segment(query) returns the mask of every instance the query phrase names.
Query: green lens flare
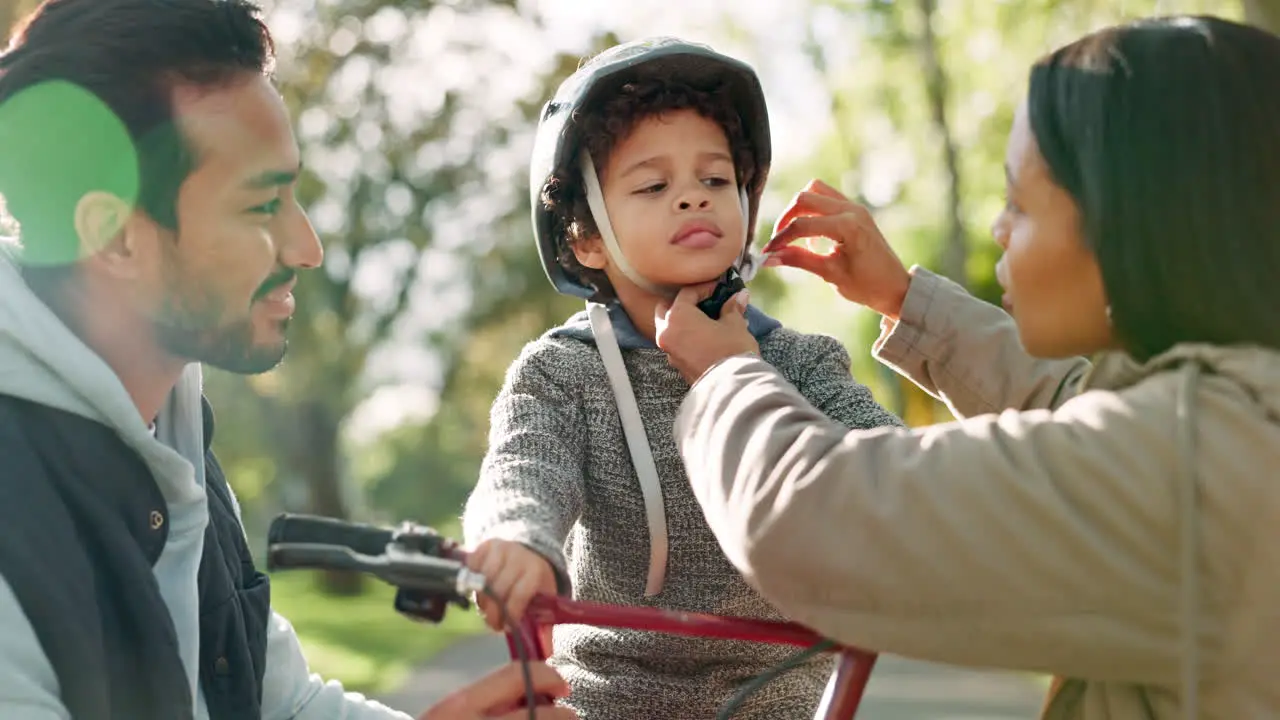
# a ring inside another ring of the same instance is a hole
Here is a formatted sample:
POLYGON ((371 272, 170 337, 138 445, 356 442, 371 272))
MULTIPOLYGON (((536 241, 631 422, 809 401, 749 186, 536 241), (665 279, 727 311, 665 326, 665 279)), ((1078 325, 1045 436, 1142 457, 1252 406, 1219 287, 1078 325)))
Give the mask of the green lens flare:
POLYGON ((0 105, 0 192, 4 197, 8 211, 21 225, 22 261, 30 265, 51 265, 75 262, 80 256, 81 243, 75 228, 75 208, 85 194, 95 191, 110 193, 135 208, 139 192, 139 166, 136 148, 124 124, 108 106, 92 92, 68 82, 55 79, 22 90, 0 105))

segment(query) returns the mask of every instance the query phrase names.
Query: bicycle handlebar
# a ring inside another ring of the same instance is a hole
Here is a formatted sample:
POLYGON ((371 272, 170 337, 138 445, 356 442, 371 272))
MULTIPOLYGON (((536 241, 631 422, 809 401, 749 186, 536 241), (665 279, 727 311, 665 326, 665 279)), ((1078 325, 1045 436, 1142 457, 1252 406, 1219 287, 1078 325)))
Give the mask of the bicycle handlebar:
POLYGON ((305 544, 339 546, 348 548, 357 553, 368 556, 377 556, 384 553, 388 544, 393 541, 396 532, 392 529, 365 524, 349 522, 326 517, 292 514, 281 514, 272 521, 268 533, 268 544, 272 546, 282 544, 305 544))
POLYGON ((325 544, 305 543, 274 543, 268 548, 267 567, 270 572, 279 569, 310 569, 366 572, 374 575, 384 571, 388 563, 387 558, 378 558, 355 552, 348 548, 325 544))
POLYGON ((461 562, 417 554, 389 545, 377 556, 370 556, 339 545, 316 543, 275 543, 268 548, 267 569, 310 569, 354 571, 373 575, 399 588, 419 591, 447 598, 463 600, 472 592, 482 592, 485 587, 484 577, 467 569, 461 562))

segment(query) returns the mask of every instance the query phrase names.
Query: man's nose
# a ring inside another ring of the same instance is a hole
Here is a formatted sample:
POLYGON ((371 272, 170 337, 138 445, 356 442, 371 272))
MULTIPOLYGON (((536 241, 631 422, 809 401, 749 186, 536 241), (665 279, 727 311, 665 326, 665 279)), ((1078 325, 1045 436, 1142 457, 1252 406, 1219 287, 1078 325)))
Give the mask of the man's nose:
POLYGON ((286 225, 281 229, 278 248, 282 266, 298 269, 313 269, 322 265, 324 254, 322 243, 304 211, 300 208, 286 219, 286 225))

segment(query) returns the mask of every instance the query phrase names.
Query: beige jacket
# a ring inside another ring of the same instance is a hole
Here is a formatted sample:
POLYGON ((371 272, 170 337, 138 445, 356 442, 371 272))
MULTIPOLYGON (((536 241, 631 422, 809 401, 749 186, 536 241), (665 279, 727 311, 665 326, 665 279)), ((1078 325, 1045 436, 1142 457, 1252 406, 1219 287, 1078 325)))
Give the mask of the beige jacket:
POLYGON ((875 650, 948 663, 1043 672, 1071 678, 1056 692, 1045 717, 1119 720, 1188 718, 1193 704, 1202 720, 1280 717, 1280 407, 1280 353, 1256 348, 1180 347, 1141 366, 1115 355, 1098 361, 1037 361, 1024 354, 1009 316, 934 274, 917 269, 900 321, 877 342, 878 357, 948 404, 963 421, 916 429, 845 430, 812 408, 769 364, 743 356, 722 362, 694 384, 676 424, 677 439, 699 502, 730 560, 783 612, 839 641, 875 650), (1196 703, 1183 702, 1192 686, 1199 688, 1196 703))

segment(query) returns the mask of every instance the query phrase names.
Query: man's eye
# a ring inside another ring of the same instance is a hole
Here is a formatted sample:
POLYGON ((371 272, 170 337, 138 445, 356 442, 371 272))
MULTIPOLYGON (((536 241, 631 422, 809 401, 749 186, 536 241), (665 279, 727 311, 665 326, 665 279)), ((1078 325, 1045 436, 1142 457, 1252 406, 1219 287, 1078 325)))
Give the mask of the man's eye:
POLYGON ((250 208, 250 212, 268 215, 275 215, 278 211, 282 201, 278 198, 274 199, 261 205, 250 208))

